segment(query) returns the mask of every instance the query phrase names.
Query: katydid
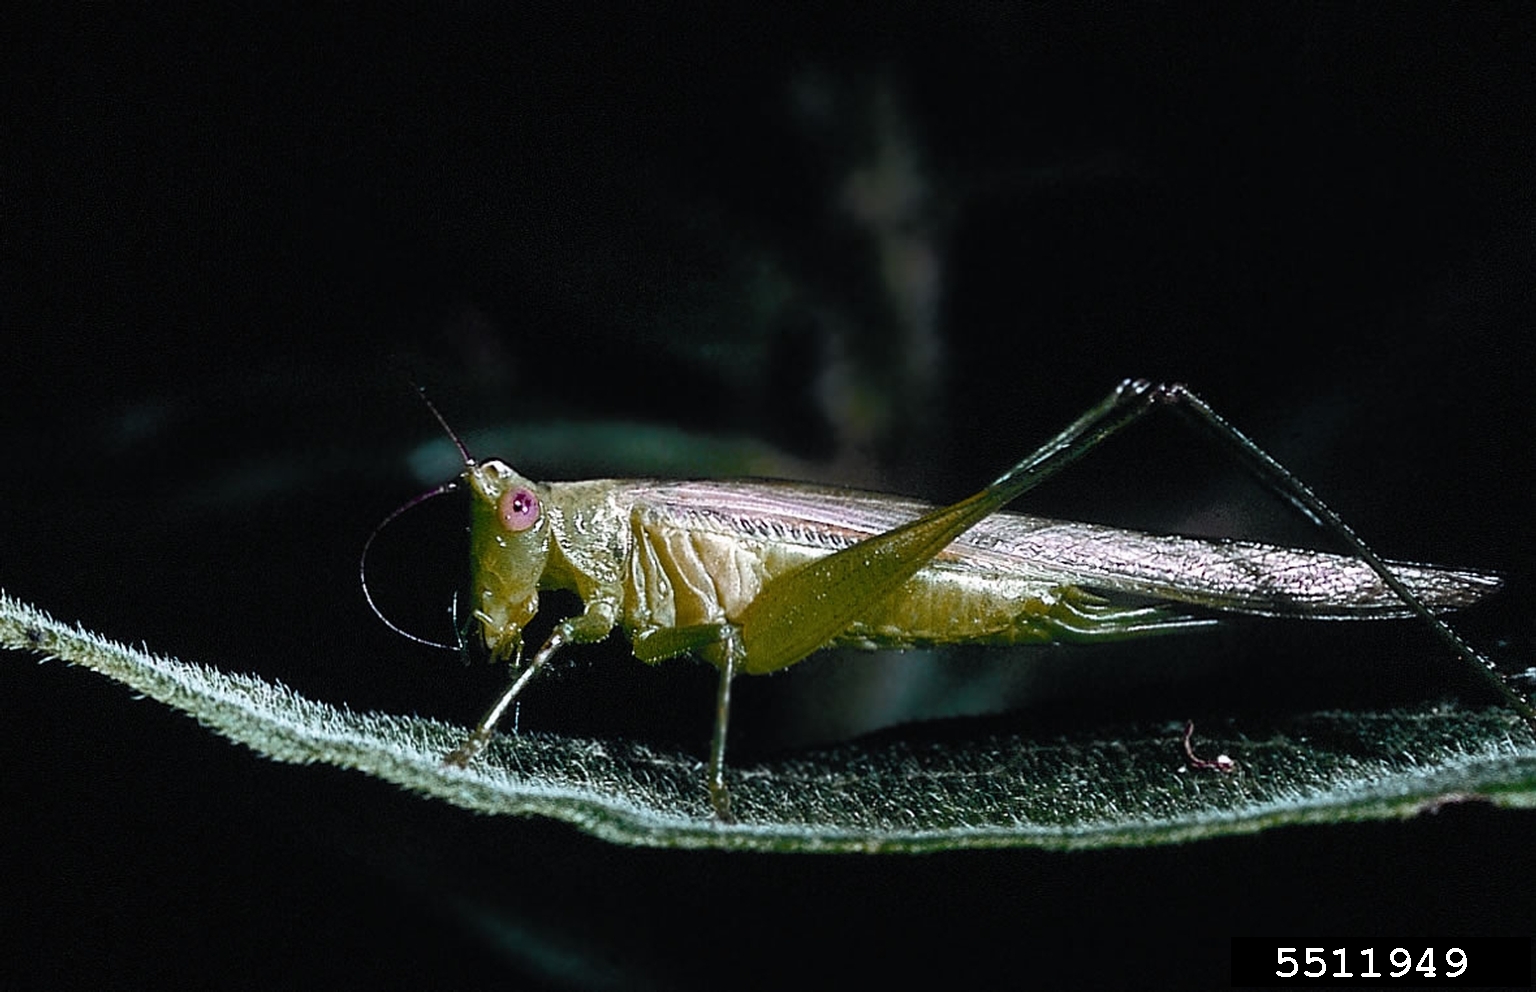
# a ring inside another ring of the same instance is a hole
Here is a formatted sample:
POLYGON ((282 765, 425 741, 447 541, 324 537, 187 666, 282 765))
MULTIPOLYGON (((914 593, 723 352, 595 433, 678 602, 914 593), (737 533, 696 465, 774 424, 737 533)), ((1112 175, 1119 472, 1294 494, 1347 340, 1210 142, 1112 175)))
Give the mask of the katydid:
POLYGON ((1492 573, 1383 561, 1305 485, 1185 387, 1128 379, 1049 442, 976 494, 940 508, 893 496, 793 483, 618 480, 535 483, 498 460, 476 461, 450 429, 465 464, 462 480, 471 494, 472 613, 493 660, 510 660, 515 678, 447 762, 465 766, 487 744, 504 714, 542 665, 566 645, 599 641, 622 626, 638 659, 652 663, 683 654, 696 654, 720 669, 706 783, 716 817, 731 819, 725 760, 731 684, 736 675, 772 673, 834 644, 871 648, 958 643, 1015 644, 1119 639, 1213 624, 1217 613, 1340 619, 1420 616, 1458 654, 1476 666, 1510 704, 1536 727, 1536 710, 1435 614, 1472 604, 1502 585, 1492 573), (1338 538, 1350 554, 1340 555, 1256 543, 1165 536, 1001 512, 1005 505, 1159 405, 1182 411, 1232 449, 1278 493, 1338 538), (522 630, 537 613, 540 589, 572 589, 584 603, 582 612, 559 622, 525 665, 522 630), (1130 605, 1106 597, 1136 597, 1130 605))

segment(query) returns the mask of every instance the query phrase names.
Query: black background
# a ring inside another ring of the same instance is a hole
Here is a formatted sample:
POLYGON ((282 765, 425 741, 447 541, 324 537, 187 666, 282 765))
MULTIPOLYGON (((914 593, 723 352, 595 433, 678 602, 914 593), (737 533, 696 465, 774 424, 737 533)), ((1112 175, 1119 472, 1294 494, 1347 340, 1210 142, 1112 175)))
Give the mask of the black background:
MULTIPOLYGON (((859 14, 795 11, 728 18, 705 7, 573 15, 485 6, 165 13, 130 7, 6 14, 3 349, 0 587, 69 620, 185 658, 258 673, 337 704, 473 721, 501 676, 400 642, 368 614, 357 589, 355 555, 377 520, 424 485, 406 455, 434 434, 406 379, 422 381, 462 429, 563 420, 643 423, 769 444, 826 477, 951 499, 985 482, 1127 375, 1186 381, 1322 492, 1385 555, 1505 571, 1515 605, 1469 629, 1515 669, 1530 657, 1532 331, 1536 209, 1532 20, 1524 6, 1030 9, 914 4, 859 14)), ((74 981, 340 984, 762 985, 943 972, 955 979, 1066 973, 1082 986, 1223 983, 1226 935, 1291 930, 1385 939, 1532 932, 1532 816, 1469 804, 1401 823, 1290 829, 1179 848, 1070 854, 995 852, 900 858, 748 856, 620 850, 545 821, 485 820, 334 769, 274 766, 86 672, 12 656, 3 679, 5 985, 74 981)), ((1186 431, 1153 424, 1029 499, 1030 508, 1123 524, 1291 538, 1289 524, 1186 431)), ((1175 685, 1168 696, 1074 700, 1030 718, 1071 720, 1104 707, 1158 720, 1452 693, 1486 701, 1451 675, 1309 661, 1334 633, 1204 641, 1255 686, 1175 685)), ((529 725, 587 733, 647 733, 703 751, 711 679, 701 665, 642 669, 615 642, 524 706, 529 725)), ((772 751, 778 693, 838 711, 815 662, 744 691, 733 748, 772 751)), ((439 605, 462 557, 451 507, 415 530, 421 561, 380 568, 439 605)), ((1384 633, 1384 659, 1436 655, 1417 631, 1384 633)), ((605 453, 584 451, 524 470, 578 477, 605 453)))

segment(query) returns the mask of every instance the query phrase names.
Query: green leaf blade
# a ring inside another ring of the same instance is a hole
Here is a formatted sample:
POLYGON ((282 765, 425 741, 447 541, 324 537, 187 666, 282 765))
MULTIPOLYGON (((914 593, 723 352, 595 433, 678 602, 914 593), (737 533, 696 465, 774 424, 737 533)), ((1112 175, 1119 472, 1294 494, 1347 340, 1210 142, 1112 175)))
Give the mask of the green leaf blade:
POLYGON ((787 851, 922 851, 981 847, 1096 848, 1162 844, 1247 833, 1288 824, 1342 822, 1411 816, 1444 803, 1475 800, 1513 808, 1536 807, 1536 739, 1518 716, 1504 710, 1428 706, 1377 713, 1324 712, 1300 715, 1242 734, 1221 725, 1200 727, 1200 750, 1233 754, 1239 769, 1230 776, 1186 767, 1177 723, 1035 738, 1019 734, 973 735, 962 742, 919 730, 729 769, 738 824, 720 825, 710 815, 701 757, 623 740, 594 740, 539 734, 498 737, 469 770, 445 767, 440 760, 460 739, 465 729, 421 718, 355 712, 307 699, 278 684, 117 645, 0 593, 0 645, 89 667, 278 762, 326 763, 363 772, 412 791, 486 814, 552 816, 612 842, 647 846, 787 851))

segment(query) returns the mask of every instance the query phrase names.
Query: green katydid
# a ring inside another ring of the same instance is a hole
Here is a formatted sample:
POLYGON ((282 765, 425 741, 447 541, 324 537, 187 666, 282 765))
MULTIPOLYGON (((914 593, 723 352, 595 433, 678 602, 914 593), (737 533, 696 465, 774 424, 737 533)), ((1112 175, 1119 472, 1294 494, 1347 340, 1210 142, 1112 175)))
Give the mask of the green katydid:
POLYGON ((731 684, 736 675, 775 672, 831 645, 896 648, 945 643, 1011 644, 1117 639, 1208 625, 1216 613, 1349 619, 1419 616, 1458 654, 1475 665, 1513 707, 1536 727, 1534 708, 1435 614, 1469 605, 1502 585, 1497 575, 1382 560, 1312 491, 1185 387, 1129 379, 1041 448, 974 495, 943 508, 887 495, 790 483, 622 480, 534 483, 500 460, 476 461, 444 422, 465 463, 462 480, 470 491, 473 614, 493 660, 511 660, 515 677, 448 762, 464 766, 487 744, 501 718, 540 668, 565 645, 596 642, 622 626, 643 662, 694 653, 720 669, 706 784, 717 818, 731 819, 725 760, 731 684), (1181 410, 1231 448, 1280 494, 1339 539, 1351 554, 1339 555, 1254 543, 1165 536, 1001 512, 1004 506, 1158 405, 1181 410), (537 614, 540 589, 569 589, 581 596, 584 611, 560 621, 525 665, 522 629, 537 614), (1139 605, 1119 605, 1099 594, 1134 594, 1139 605))

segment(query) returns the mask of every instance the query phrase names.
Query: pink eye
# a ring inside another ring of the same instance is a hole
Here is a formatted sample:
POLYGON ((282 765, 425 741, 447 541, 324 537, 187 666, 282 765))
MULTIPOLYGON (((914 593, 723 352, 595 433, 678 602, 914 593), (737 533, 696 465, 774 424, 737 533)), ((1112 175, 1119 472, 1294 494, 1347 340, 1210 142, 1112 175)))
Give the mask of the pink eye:
POLYGON ((500 499, 499 510, 501 521, 507 529, 515 533, 523 532, 534 526, 539 517, 540 509, 538 498, 530 489, 518 487, 505 492, 500 499))

